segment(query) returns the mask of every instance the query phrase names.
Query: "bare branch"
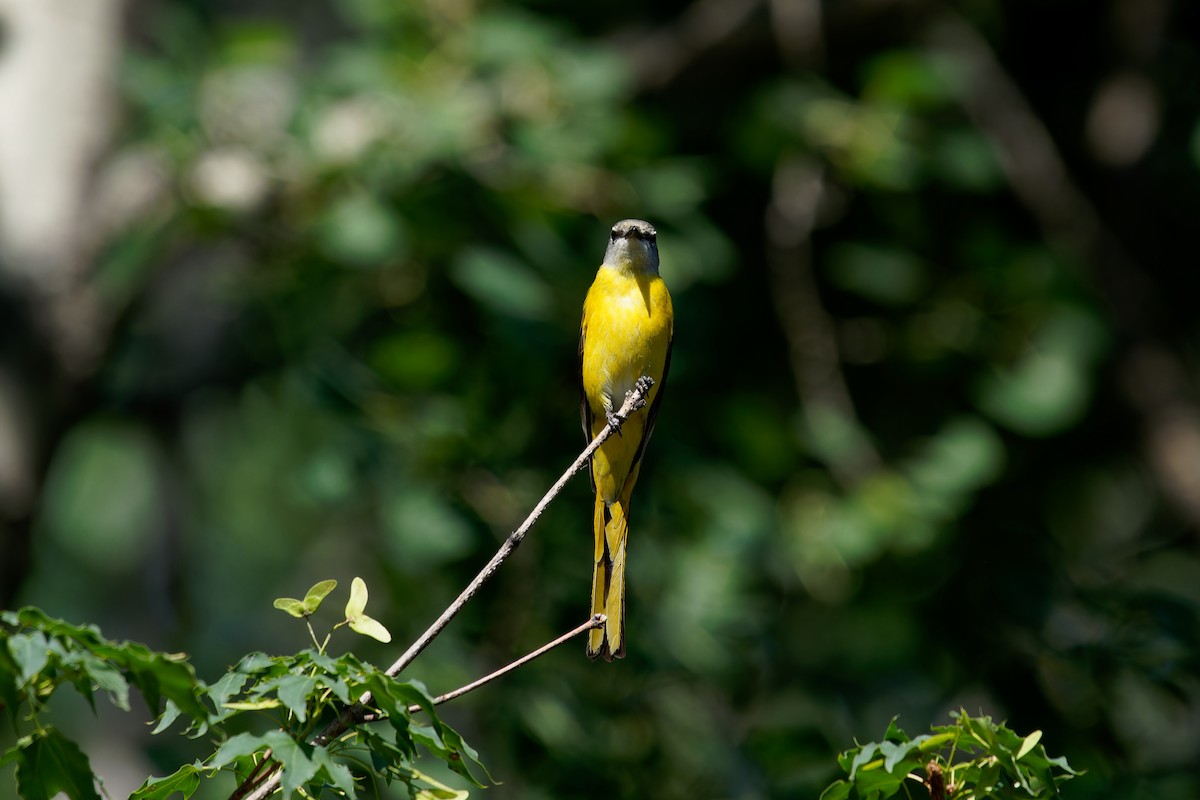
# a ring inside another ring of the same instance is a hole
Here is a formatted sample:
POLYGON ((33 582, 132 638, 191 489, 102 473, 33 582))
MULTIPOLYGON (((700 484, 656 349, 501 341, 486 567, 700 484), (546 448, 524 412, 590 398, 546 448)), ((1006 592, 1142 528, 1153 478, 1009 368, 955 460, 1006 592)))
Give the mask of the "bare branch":
MULTIPOLYGON (((558 647, 580 634, 596 628, 603 627, 607 618, 602 614, 595 614, 591 619, 533 651, 503 667, 471 683, 441 695, 433 699, 433 704, 438 705, 462 696, 495 680, 558 647)), ((383 719, 384 715, 366 714, 360 720, 363 724, 383 719)), ((417 713, 423 710, 420 705, 415 704, 408 707, 408 713, 417 713)))
MULTIPOLYGON (((411 663, 462 609, 517 547, 548 506, 560 493, 570 479, 590 463, 591 456, 633 412, 643 408, 654 381, 646 375, 637 382, 636 388, 627 394, 624 403, 609 422, 540 500, 522 524, 509 535, 496 553, 458 597, 385 673, 394 678, 411 663)), ((367 692, 352 706, 346 709, 310 742, 315 746, 323 745, 343 734, 350 728, 371 718, 367 708, 371 701, 371 693, 367 692)), ((533 659, 574 636, 604 622, 594 617, 585 624, 522 659, 479 681, 450 693, 455 698, 533 659)), ((258 786, 247 794, 245 783, 231 795, 231 799, 244 797, 248 800, 264 800, 279 788, 281 779, 281 765, 276 763, 258 786)), ((434 702, 444 702, 452 697, 443 696, 434 702)))
MULTIPOLYGON (((614 430, 614 425, 611 421, 595 438, 543 497, 520 526, 511 533, 494 556, 460 595, 385 673, 393 677, 403 671, 461 610, 465 605, 517 547, 548 506, 561 491, 569 480, 589 463, 592 455, 614 430)), ((654 380, 644 377, 639 382, 637 388, 628 394, 623 405, 614 416, 617 427, 633 412, 643 407, 654 380)))

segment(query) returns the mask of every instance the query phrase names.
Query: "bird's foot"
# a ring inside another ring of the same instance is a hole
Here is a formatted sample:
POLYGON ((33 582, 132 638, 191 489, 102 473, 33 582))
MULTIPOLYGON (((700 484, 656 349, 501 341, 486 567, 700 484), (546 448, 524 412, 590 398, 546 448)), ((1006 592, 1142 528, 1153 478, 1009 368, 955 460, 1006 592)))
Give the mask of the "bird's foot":
POLYGON ((646 403, 651 388, 655 382, 652 378, 646 375, 642 375, 637 380, 635 384, 635 389, 627 393, 627 398, 636 392, 640 397, 639 408, 646 403))
POLYGON ((621 427, 625 419, 617 413, 609 409, 606 413, 606 417, 608 424, 618 436, 622 436, 621 427))

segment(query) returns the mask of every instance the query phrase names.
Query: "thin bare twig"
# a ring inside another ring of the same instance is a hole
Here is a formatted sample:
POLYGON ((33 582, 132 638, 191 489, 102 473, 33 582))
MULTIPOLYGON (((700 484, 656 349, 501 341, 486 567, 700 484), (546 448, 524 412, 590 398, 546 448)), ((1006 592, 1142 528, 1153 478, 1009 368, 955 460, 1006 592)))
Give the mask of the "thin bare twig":
MULTIPOLYGON (((585 632, 596 628, 603 627, 607 619, 604 614, 596 613, 593 617, 583 624, 498 670, 471 683, 437 697, 432 702, 437 705, 464 695, 516 669, 565 643, 571 639, 585 632)), ((413 705, 408 709, 411 714, 421 710, 420 705, 413 705)))
MULTIPOLYGON (((603 626, 607 619, 605 615, 597 613, 586 622, 505 666, 471 683, 436 697, 432 701, 435 706, 462 696, 495 680, 558 647, 580 634, 603 626)), ((383 719, 385 715, 367 714, 360 719, 363 724, 383 719)), ((422 711, 422 705, 412 704, 407 709, 410 714, 422 711)))
MULTIPOLYGON (((386 674, 393 677, 403 671, 444 628, 517 547, 548 506, 571 478, 588 464, 592 455, 613 432, 615 427, 610 423, 595 438, 543 497, 520 526, 511 533, 494 556, 460 595, 407 651, 387 669, 386 674)), ((636 388, 628 394, 623 405, 615 415, 618 426, 632 413, 645 405, 648 392, 653 383, 653 379, 644 376, 636 388)))
MULTIPOLYGON (((632 391, 628 393, 623 404, 609 424, 599 433, 541 499, 522 524, 509 535, 496 553, 458 597, 385 673, 394 678, 412 662, 461 610, 517 547, 548 506, 561 492, 569 480, 589 463, 592 455, 633 412, 645 406, 647 396, 655 381, 644 375, 632 391)), ((365 721, 370 716, 366 708, 371 702, 371 692, 365 692, 354 705, 346 709, 310 742, 315 746, 321 746, 339 737, 350 728, 365 721)), ((276 764, 262 782, 247 795, 244 784, 230 797, 250 800, 264 800, 278 789, 281 781, 281 765, 276 764)), ((536 657, 556 645, 559 640, 488 678, 484 682, 536 657)), ((566 639, 596 625, 594 618, 568 635, 566 639)), ((461 694, 476 686, 455 690, 461 694)))

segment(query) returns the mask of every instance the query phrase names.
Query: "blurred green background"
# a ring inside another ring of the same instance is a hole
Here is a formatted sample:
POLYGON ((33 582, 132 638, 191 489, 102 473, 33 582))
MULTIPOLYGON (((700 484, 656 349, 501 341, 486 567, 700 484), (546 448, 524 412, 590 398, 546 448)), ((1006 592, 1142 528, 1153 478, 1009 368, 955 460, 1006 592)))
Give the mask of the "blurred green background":
MULTIPOLYGON (((7 123, 77 174, 61 214, 38 230, 19 217, 52 190, 49 171, 12 186, 20 143, 0 137, 0 376, 0 605, 28 605, 190 657, 209 681, 247 651, 289 652, 306 646, 306 631, 270 605, 324 578, 367 579, 371 614, 408 642, 444 608, 581 448, 575 378, 579 311, 613 221, 633 215, 654 222, 678 318, 671 376, 633 508, 627 659, 588 663, 579 640, 445 710, 502 784, 477 795, 501 798, 814 798, 835 775, 837 751, 881 736, 893 715, 914 735, 959 706, 1006 720, 1089 773, 1066 788, 1068 797, 1193 799, 1200 795, 1200 394, 1200 279, 1194 242, 1200 187, 1200 21, 1197 5, 1166 0, 833 0, 708 0, 604 4, 470 0, 106 1, 107 71, 88 73, 99 86, 57 126, 42 112, 71 95, 56 87, 7 112, 7 123), (51 150, 73 130, 84 144, 51 150)), ((408 673, 438 692, 459 686, 585 620, 589 605, 591 499, 577 478, 494 580, 408 673)), ((203 743, 149 734, 142 718, 63 706, 60 723, 80 738, 115 797, 204 753, 203 743)), ((0 82, 37 84, 24 43, 80 26, 63 20, 29 34, 13 2, 0 51, 0 82)), ((334 641, 383 666, 399 651, 348 635, 334 641)))

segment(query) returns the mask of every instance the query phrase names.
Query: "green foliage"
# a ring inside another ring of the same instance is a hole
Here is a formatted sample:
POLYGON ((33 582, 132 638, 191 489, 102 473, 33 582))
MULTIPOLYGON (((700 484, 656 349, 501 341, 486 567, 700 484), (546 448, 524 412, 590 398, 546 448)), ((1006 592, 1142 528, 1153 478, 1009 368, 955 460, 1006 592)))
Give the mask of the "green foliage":
MULTIPOLYGON (((56 689, 69 685, 94 704, 96 689, 104 692, 115 706, 127 711, 130 688, 138 690, 159 720, 153 733, 162 733, 184 716, 189 737, 209 736, 217 745, 211 756, 182 766, 168 776, 150 778, 131 796, 137 800, 155 800, 195 794, 204 780, 222 771, 232 772, 239 784, 264 776, 264 767, 273 761, 281 765, 281 787, 286 798, 299 791, 314 797, 326 789, 341 797, 356 798, 364 780, 402 783, 417 798, 463 798, 467 792, 453 789, 414 767, 419 748, 435 756, 474 786, 483 786, 474 774, 481 769, 476 752, 435 714, 433 698, 420 682, 398 682, 349 653, 334 658, 325 652, 328 637, 316 647, 283 657, 251 652, 211 686, 198 678, 183 656, 154 653, 138 643, 107 641, 94 626, 77 626, 51 618, 34 607, 0 615, 0 700, 15 728, 33 727, 0 756, 0 765, 15 764, 19 793, 28 800, 48 800, 61 791, 73 800, 97 799, 96 780, 86 754, 56 728, 39 720, 56 689), (320 733, 340 719, 350 731, 327 741, 320 733), (367 692, 371 699, 367 707, 356 705, 367 692), (363 714, 371 714, 373 722, 361 724, 363 714)), ((367 597, 366 583, 356 577, 342 625, 386 642, 387 630, 364 613, 367 597)), ((315 584, 302 601, 282 597, 275 606, 307 621, 337 584, 332 579, 315 584)))
POLYGON ((885 800, 893 796, 913 797, 912 784, 923 785, 932 800, 991 798, 995 800, 1026 800, 1058 797, 1060 784, 1080 774, 1062 757, 1050 758, 1040 743, 1041 730, 1022 736, 986 715, 971 717, 964 711, 950 714, 956 721, 952 724, 932 727, 930 733, 911 738, 892 721, 881 741, 858 745, 839 756, 838 763, 848 777, 834 782, 821 795, 821 800, 885 800))
MULTIPOLYGON (((117 124, 85 187, 80 291, 63 294, 101 307, 35 308, 31 333, 8 335, 21 316, 0 307, 0 358, 35 363, 47 336, 79 336, 81 386, 17 375, 16 404, 34 415, 15 442, 40 440, 28 564, 13 601, 186 648, 199 674, 219 676, 245 652, 296 650, 257 593, 361 574, 371 585, 370 613, 401 640, 456 593, 579 443, 575 363, 580 304, 612 221, 633 215, 654 221, 678 317, 670 379, 633 502, 629 571, 629 659, 595 666, 567 648, 511 676, 504 690, 455 708, 511 797, 814 797, 832 780, 829 753, 890 718, 932 719, 949 703, 1021 715, 1089 774, 1068 786, 1078 797, 1198 798, 1200 691, 1200 563, 1195 546, 1197 283, 1192 237, 1200 131, 1194 82, 1200 39, 1155 3, 832 3, 743 5, 359 0, 240 4, 161 0, 124 19, 118 114, 85 115, 117 124), (774 206, 816 200, 811 235, 764 225, 774 206), (1110 165, 1101 145, 1142 130, 1150 139, 1143 159, 1110 165), (794 169, 820 178, 813 195, 783 192, 794 169), (772 257, 775 236, 796 237, 795 258, 772 257), (809 275, 793 303, 779 279, 809 275)), ((488 589, 417 665, 431 687, 449 688, 573 624, 587 609, 591 499, 577 482, 488 589)), ((111 737, 127 759, 152 758, 161 774, 195 758, 188 738, 111 737)), ((232 691, 227 702, 279 704, 231 716, 231 724, 300 713, 296 683, 255 697, 232 691)), ((341 597, 310 614, 300 593, 284 610, 309 622, 344 620, 341 597)), ((54 727, 84 745, 102 723, 79 715, 54 727)), ((24 642, 21 658, 36 669, 39 642, 24 642)))

